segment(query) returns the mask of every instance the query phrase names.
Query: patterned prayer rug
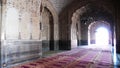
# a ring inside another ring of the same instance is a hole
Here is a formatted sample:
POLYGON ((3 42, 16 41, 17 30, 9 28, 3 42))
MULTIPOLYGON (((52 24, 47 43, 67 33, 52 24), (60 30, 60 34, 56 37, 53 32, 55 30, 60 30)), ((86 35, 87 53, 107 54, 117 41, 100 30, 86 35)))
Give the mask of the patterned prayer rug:
POLYGON ((109 49, 104 49, 106 50, 99 48, 79 48, 81 47, 73 49, 72 50, 56 54, 46 58, 40 59, 33 61, 25 63, 20 65, 14 66, 11 68, 113 68, 113 63, 111 50, 109 49))

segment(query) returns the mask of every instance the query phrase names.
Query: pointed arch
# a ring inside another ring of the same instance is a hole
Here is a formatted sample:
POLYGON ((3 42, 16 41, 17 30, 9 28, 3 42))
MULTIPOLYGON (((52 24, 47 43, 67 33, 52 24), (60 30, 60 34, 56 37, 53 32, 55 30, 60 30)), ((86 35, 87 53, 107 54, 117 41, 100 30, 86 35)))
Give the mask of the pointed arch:
MULTIPOLYGON (((47 8, 48 9, 50 13, 53 18, 53 22, 51 26, 49 27, 53 28, 53 33, 54 31, 53 36, 53 37, 54 41, 53 39, 54 46, 54 50, 58 50, 58 46, 59 34, 58 36, 59 31, 58 20, 58 15, 52 4, 49 0, 42 0, 43 9, 44 8, 47 8)), ((45 19, 43 18, 42 18, 43 20, 45 19)), ((44 13, 44 9, 43 10, 44 13)), ((52 41, 51 40, 51 42, 52 42, 52 41)))
POLYGON ((88 27, 88 44, 90 45, 91 44, 95 44, 95 40, 96 40, 95 36, 96 30, 97 29, 100 27, 102 27, 106 28, 109 32, 108 31, 109 35, 109 41, 111 44, 112 34, 111 35, 112 31, 111 28, 110 23, 109 23, 105 21, 101 21, 103 20, 99 21, 95 21, 91 23, 88 27))

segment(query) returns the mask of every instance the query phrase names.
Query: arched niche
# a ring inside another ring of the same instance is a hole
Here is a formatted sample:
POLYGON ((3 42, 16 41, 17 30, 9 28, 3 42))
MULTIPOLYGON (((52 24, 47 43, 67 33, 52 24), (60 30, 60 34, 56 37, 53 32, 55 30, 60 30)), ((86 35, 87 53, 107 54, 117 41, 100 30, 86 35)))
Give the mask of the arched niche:
POLYGON ((44 8, 44 12, 42 12, 42 16, 44 19, 42 21, 42 37, 41 35, 43 45, 42 45, 44 53, 45 52, 50 50, 50 42, 51 38, 50 40, 51 34, 50 36, 51 32, 50 23, 50 18, 51 20, 50 15, 51 15, 48 9, 46 8, 44 8))
POLYGON ((18 38, 19 30, 18 32, 19 28, 19 19, 18 21, 19 16, 18 11, 14 8, 9 8, 7 11, 6 16, 5 29, 6 39, 18 39, 18 38))
POLYGON ((26 40, 30 39, 30 34, 32 31, 32 27, 31 29, 32 23, 31 25, 30 17, 29 13, 25 12, 24 13, 22 16, 22 19, 20 25, 21 38, 22 40, 26 40))

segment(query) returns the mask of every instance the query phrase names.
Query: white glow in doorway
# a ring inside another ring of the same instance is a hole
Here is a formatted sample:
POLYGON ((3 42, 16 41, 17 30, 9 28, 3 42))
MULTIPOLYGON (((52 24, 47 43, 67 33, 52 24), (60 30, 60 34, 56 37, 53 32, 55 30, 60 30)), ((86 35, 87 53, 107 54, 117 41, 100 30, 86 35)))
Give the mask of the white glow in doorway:
POLYGON ((109 43, 109 33, 107 29, 103 27, 101 27, 97 29, 95 34, 96 36, 95 35, 96 39, 96 44, 99 45, 108 45, 109 43))

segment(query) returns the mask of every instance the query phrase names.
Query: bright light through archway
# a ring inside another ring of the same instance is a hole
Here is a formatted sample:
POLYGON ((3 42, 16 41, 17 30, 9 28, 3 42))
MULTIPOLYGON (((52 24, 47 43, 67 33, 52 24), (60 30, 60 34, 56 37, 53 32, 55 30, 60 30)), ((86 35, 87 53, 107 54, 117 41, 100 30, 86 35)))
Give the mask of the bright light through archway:
POLYGON ((96 44, 99 45, 108 45, 109 43, 109 33, 107 29, 103 27, 101 27, 97 29, 95 34, 96 36, 95 35, 96 39, 96 44))

